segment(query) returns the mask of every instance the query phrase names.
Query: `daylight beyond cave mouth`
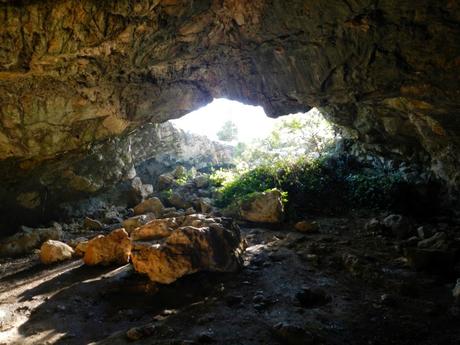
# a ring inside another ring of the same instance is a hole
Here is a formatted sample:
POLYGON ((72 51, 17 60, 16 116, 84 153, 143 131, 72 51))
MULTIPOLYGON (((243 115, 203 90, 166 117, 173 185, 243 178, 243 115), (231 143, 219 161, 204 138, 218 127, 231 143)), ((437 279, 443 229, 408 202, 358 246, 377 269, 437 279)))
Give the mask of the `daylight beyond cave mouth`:
POLYGON ((460 0, 415 0, 347 1, 313 0, 142 0, 104 1, 96 0, 24 1, 0 0, 0 305, 0 345, 83 344, 231 344, 254 345, 300 344, 407 345, 460 345, 460 86, 460 0))
POLYGON ((185 115, 178 119, 168 121, 176 127, 188 132, 205 136, 211 140, 218 140, 229 143, 249 143, 257 139, 262 139, 267 137, 274 131, 280 128, 281 122, 300 121, 314 117, 311 121, 304 123, 305 126, 312 126, 311 130, 320 136, 329 137, 332 135, 332 128, 317 109, 315 107, 307 113, 288 114, 275 118, 268 117, 261 106, 253 106, 244 104, 237 101, 222 98, 220 99, 215 99, 210 103, 192 112, 185 115), (223 138, 218 135, 222 128, 227 123, 232 123, 234 134, 225 136, 223 138))

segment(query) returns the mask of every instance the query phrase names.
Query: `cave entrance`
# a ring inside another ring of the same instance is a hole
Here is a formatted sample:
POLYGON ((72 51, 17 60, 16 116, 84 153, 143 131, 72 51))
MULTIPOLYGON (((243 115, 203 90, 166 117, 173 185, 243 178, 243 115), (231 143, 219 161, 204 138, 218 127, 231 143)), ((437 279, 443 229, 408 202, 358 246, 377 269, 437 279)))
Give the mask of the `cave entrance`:
POLYGON ((221 98, 215 99, 209 104, 178 119, 169 121, 175 126, 187 132, 206 137, 210 140, 233 148, 233 163, 241 169, 253 168, 262 165, 287 160, 292 161, 301 158, 315 159, 321 156, 332 147, 337 137, 337 133, 331 125, 316 108, 306 113, 289 114, 278 118, 271 118, 266 115, 262 107, 243 104, 239 102, 221 98))

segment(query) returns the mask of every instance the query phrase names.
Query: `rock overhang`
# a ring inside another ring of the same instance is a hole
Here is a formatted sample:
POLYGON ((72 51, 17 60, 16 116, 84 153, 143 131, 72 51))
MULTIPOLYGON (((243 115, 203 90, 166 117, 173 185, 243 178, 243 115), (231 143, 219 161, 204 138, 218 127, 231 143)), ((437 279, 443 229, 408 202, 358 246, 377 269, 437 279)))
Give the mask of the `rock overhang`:
MULTIPOLYGON (((29 176, 38 165, 48 169, 46 161, 58 161, 63 174, 75 159, 75 155, 85 157, 95 143, 125 134, 145 124, 180 117, 220 96, 263 107, 268 115, 277 116, 319 107, 330 120, 341 126, 348 135, 362 142, 365 149, 410 160, 420 161, 429 166, 454 189, 460 185, 459 164, 460 126, 459 107, 460 5, 450 1, 370 1, 277 1, 205 0, 192 2, 183 0, 101 1, 0 1, 0 14, 3 25, 0 31, 0 103, 1 107, 0 148, 1 163, 12 192, 22 176, 29 176)), ((32 205, 36 199, 30 194, 20 197, 21 202, 32 205)), ((83 179, 78 183, 91 189, 83 179)))

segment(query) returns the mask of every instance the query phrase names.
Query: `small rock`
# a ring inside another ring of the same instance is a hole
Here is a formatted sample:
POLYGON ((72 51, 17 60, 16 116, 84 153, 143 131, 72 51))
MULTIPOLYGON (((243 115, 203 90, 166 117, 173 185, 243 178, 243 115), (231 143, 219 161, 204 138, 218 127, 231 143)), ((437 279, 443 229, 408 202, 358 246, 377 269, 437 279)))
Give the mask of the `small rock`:
POLYGON ((311 222, 307 221, 300 221, 295 224, 294 227, 296 230, 302 233, 314 233, 318 232, 319 228, 319 226, 317 222, 315 221, 311 222))
POLYGON ((448 246, 446 241, 447 237, 446 233, 442 232, 438 232, 431 237, 426 239, 419 242, 418 243, 418 248, 425 249, 429 249, 427 248, 434 249, 447 249, 447 245, 448 246))
POLYGON ((126 335, 128 339, 134 341, 149 337, 154 335, 156 331, 156 327, 153 325, 145 325, 147 326, 135 327, 134 327, 130 329, 126 332, 126 335))
POLYGON ((174 191, 167 199, 168 202, 173 206, 179 209, 187 209, 192 206, 192 204, 189 200, 190 195, 187 198, 187 194, 183 193, 178 193, 180 192, 174 191))
POLYGON ((417 228, 417 234, 420 239, 423 240, 431 236, 432 236, 432 231, 429 230, 427 226, 421 226, 417 228))
POLYGON ((376 218, 373 218, 367 222, 364 227, 364 228, 366 232, 374 235, 379 234, 381 234, 383 229, 384 228, 382 223, 376 218))
POLYGON ((84 228, 90 230, 97 230, 95 231, 101 230, 103 229, 103 225, 100 221, 87 217, 84 218, 83 224, 84 228))
POLYGON ((345 268, 351 273, 357 275, 363 270, 363 266, 364 264, 361 259, 357 256, 353 254, 347 253, 346 253, 342 255, 342 262, 345 268))
POLYGON ((401 215, 397 215, 393 214, 386 217, 383 221, 383 225, 392 232, 393 236, 399 239, 405 239, 411 236, 413 231, 413 226, 408 218, 401 215))
POLYGON ((327 295, 327 293, 322 289, 313 289, 305 287, 301 291, 296 294, 296 297, 302 307, 307 308, 313 308, 321 306, 326 304, 331 301, 331 297, 327 295))
POLYGON ((116 210, 110 210, 104 214, 104 223, 109 224, 115 224, 120 223, 122 222, 122 218, 120 216, 119 212, 116 210))
POLYGON ((6 308, 0 308, 0 332, 2 332, 11 328, 14 327, 15 316, 14 312, 6 308))
POLYGON ((179 165, 178 164, 172 173, 173 177, 177 179, 179 179, 185 177, 187 173, 187 169, 183 166, 179 165))
POLYGON ((156 197, 154 197, 145 200, 136 206, 134 208, 134 214, 136 215, 140 215, 149 213, 153 213, 158 219, 160 217, 164 209, 164 207, 160 199, 156 197))
POLYGON ((74 251, 70 246, 62 242, 53 240, 48 240, 42 244, 40 251, 40 259, 42 263, 47 264, 68 260, 68 259, 72 258, 74 251))
POLYGON ((157 182, 157 188, 160 192, 161 191, 170 187, 174 184, 174 178, 170 173, 166 173, 159 176, 157 182))
POLYGON ((139 177, 135 177, 131 182, 131 188, 130 192, 133 196, 134 202, 141 200, 143 200, 153 193, 153 186, 150 184, 143 184, 142 181, 139 177))
POLYGON ((209 177, 206 175, 200 175, 196 177, 195 176, 194 182, 196 186, 198 189, 205 188, 209 185, 209 177))

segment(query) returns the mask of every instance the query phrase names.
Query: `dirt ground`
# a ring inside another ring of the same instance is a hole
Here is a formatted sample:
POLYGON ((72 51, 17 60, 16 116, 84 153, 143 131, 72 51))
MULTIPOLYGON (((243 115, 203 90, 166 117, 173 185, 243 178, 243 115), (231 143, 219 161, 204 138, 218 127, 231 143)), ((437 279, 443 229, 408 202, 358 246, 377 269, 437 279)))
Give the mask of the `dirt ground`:
POLYGON ((368 345, 405 344, 423 345, 460 344, 460 313, 451 295, 457 273, 440 275, 418 272, 408 266, 394 240, 367 234, 362 230, 366 218, 317 218, 320 228, 319 233, 306 235, 288 229, 276 228, 269 229, 241 227, 248 246, 243 270, 235 274, 198 273, 184 278, 168 286, 153 285, 144 277, 133 272, 130 267, 85 267, 79 259, 52 266, 41 265, 36 254, 28 257, 0 262, 0 344, 18 345, 39 344, 204 344, 364 344, 368 345))

